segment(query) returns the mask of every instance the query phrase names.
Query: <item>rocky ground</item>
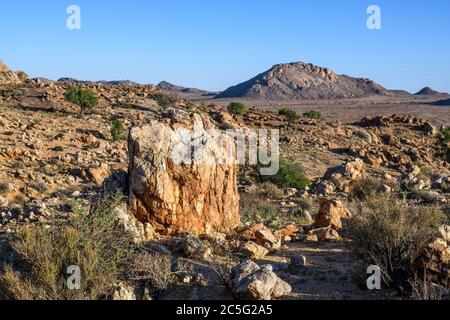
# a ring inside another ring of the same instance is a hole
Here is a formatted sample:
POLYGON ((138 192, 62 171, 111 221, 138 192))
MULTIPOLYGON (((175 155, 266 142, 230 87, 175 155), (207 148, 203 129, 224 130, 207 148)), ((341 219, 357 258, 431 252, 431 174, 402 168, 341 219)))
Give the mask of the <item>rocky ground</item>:
MULTIPOLYGON (((264 221, 243 218, 238 231, 227 236, 220 234, 202 239, 185 237, 177 238, 146 229, 146 244, 154 250, 175 255, 193 268, 191 275, 183 277, 172 289, 160 296, 161 299, 232 299, 230 291, 225 289, 210 260, 225 261, 233 251, 241 258, 246 257, 256 262, 244 264, 232 281, 234 295, 247 297, 297 299, 389 299, 395 297, 391 290, 371 292, 364 288, 363 270, 367 267, 349 249, 345 240, 340 237, 341 222, 349 213, 346 205, 353 182, 368 177, 380 180, 385 193, 407 192, 411 202, 448 208, 450 175, 450 166, 438 153, 443 149, 438 130, 432 123, 413 116, 381 116, 348 122, 335 121, 325 112, 326 121, 302 118, 291 123, 273 111, 251 108, 246 115, 233 117, 219 106, 176 100, 169 106, 186 113, 208 115, 218 127, 267 128, 280 130, 282 157, 296 163, 313 183, 304 190, 280 188, 265 193, 265 201, 275 208, 281 218, 273 217, 264 221), (272 280, 266 292, 248 292, 249 283, 262 278, 272 280), (221 250, 212 249, 207 244, 221 242, 221 250)), ((69 84, 30 80, 24 83, 0 84, 0 238, 2 242, 1 262, 9 262, 7 244, 13 238, 18 227, 27 224, 50 225, 64 221, 71 213, 67 203, 72 199, 90 202, 105 190, 128 194, 127 174, 129 169, 129 159, 126 131, 123 139, 115 142, 111 140, 111 121, 120 118, 128 129, 154 121, 162 122, 167 109, 153 86, 118 86, 103 84, 87 84, 100 98, 100 104, 93 114, 79 117, 77 107, 65 101, 63 95, 69 84)), ((238 184, 242 202, 257 199, 265 187, 255 180, 251 168, 240 169, 238 184)))

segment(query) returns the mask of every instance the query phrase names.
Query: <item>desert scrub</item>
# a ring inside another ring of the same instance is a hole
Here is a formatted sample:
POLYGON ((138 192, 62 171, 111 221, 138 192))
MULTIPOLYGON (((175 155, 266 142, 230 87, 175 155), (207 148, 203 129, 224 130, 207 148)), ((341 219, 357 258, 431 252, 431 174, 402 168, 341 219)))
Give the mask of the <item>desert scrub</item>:
POLYGON ((280 159, 278 172, 274 175, 270 176, 261 176, 262 181, 269 181, 281 188, 293 188, 301 190, 305 188, 310 185, 310 181, 304 174, 300 168, 294 163, 288 160, 280 159))
POLYGON ((278 207, 268 200, 269 198, 261 193, 257 192, 255 193, 244 193, 241 195, 240 206, 240 210, 243 223, 266 223, 271 221, 275 219, 278 215, 278 207))
POLYGON ((287 108, 282 108, 284 109, 279 110, 278 114, 284 117, 290 122, 292 122, 299 119, 300 117, 300 115, 295 110, 287 108))
POLYGON ((119 119, 113 119, 111 125, 111 131, 112 141, 115 142, 119 141, 124 139, 124 131, 125 129, 123 121, 119 119))
POLYGON ((115 208, 122 199, 118 196, 105 196, 96 203, 89 209, 76 201, 70 204, 74 215, 72 219, 61 226, 50 229, 39 226, 29 225, 21 227, 11 245, 15 258, 14 265, 8 265, 0 272, 0 289, 8 299, 21 300, 88 300, 105 299, 113 293, 114 285, 122 274, 126 271, 131 260, 134 256, 135 249, 130 236, 118 227, 117 220, 113 213, 115 208), (81 271, 81 290, 69 290, 66 283, 68 275, 66 270, 70 266, 78 266, 81 271))
POLYGON ((416 272, 414 265, 422 249, 434 235, 444 220, 442 211, 436 208, 430 207, 411 206, 392 197, 384 195, 379 195, 357 204, 354 209, 354 216, 347 224, 344 234, 349 240, 350 247, 363 261, 381 268, 383 280, 385 284, 402 290, 408 286, 408 282, 416 272))
POLYGON ((320 112, 316 111, 308 111, 303 114, 304 117, 312 119, 320 119, 322 118, 322 114, 320 112))
POLYGON ((169 290, 172 285, 177 281, 177 276, 181 274, 188 274, 192 271, 186 263, 178 261, 177 268, 173 268, 175 264, 171 256, 155 252, 143 252, 135 256, 132 263, 129 274, 131 280, 138 281, 145 287, 149 288, 154 295, 159 295, 164 293, 169 290))
POLYGON ((447 127, 441 131, 442 141, 442 149, 440 152, 443 158, 444 159, 448 162, 450 163, 450 127, 447 127))
POLYGON ((229 104, 227 108, 228 112, 234 115, 243 115, 247 112, 247 108, 245 104, 238 102, 233 102, 229 104))
POLYGON ((157 102, 160 107, 165 108, 172 106, 177 100, 177 98, 160 92, 158 92, 153 94, 153 99, 157 102))
POLYGON ((383 191, 383 180, 370 177, 364 179, 358 180, 353 182, 350 187, 350 193, 349 195, 350 199, 355 200, 363 201, 368 200, 376 196, 383 191))

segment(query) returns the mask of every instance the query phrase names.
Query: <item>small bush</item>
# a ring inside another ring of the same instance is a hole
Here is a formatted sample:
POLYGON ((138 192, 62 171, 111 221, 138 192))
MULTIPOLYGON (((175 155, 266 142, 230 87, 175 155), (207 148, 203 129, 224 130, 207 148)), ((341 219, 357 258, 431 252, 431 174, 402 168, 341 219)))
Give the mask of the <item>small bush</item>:
POLYGON ((261 184, 260 187, 262 189, 263 193, 264 196, 270 199, 279 199, 283 198, 284 195, 283 190, 274 184, 268 181, 261 184))
POLYGON ((111 131, 112 141, 115 142, 123 139, 124 137, 124 129, 125 129, 123 121, 119 119, 114 119, 112 122, 111 131))
POLYGON ((310 185, 310 181, 303 173, 297 165, 287 160, 281 159, 280 162, 280 166, 278 171, 276 175, 270 176, 266 176, 262 177, 262 181, 269 181, 281 188, 295 188, 300 190, 310 185))
POLYGON ((432 238, 443 219, 443 215, 440 210, 428 207, 412 207, 393 198, 379 195, 358 204, 355 209, 354 216, 348 223, 345 234, 350 241, 349 244, 352 250, 359 255, 361 259, 372 265, 380 266, 384 282, 388 285, 401 289, 408 286, 407 282, 414 276, 414 265, 423 247, 432 238))
POLYGON ((450 145, 449 147, 450 141, 450 127, 447 127, 441 131, 442 141, 442 150, 439 152, 443 159, 448 162, 450 163, 450 145))
POLYGON ((300 116, 297 111, 288 108, 284 108, 278 111, 279 115, 284 116, 290 122, 292 122, 299 119, 300 117, 300 116))
POLYGON ((153 99, 157 102, 160 107, 165 108, 171 106, 177 101, 176 97, 175 97, 159 92, 153 94, 153 99))
POLYGON ((322 114, 320 112, 316 111, 308 111, 303 114, 304 117, 312 119, 320 119, 322 118, 322 114))
POLYGON ((241 195, 240 208, 241 216, 243 222, 255 223, 266 222, 273 220, 278 216, 278 208, 274 204, 270 202, 268 197, 258 193, 244 193, 241 195))
POLYGON ((370 178, 366 178, 353 182, 351 186, 350 199, 363 201, 368 200, 374 197, 378 194, 382 192, 383 188, 383 181, 379 179, 370 178))
POLYGON ((16 237, 11 246, 18 262, 15 266, 6 266, 0 274, 0 290, 8 299, 21 300, 92 300, 103 299, 111 295, 119 276, 126 271, 127 267, 135 252, 131 237, 119 228, 113 211, 122 199, 117 196, 109 196, 100 200, 89 210, 79 203, 70 203, 74 214, 74 218, 60 227, 49 229, 39 226, 28 225, 20 228, 16 237), (67 270, 68 266, 78 266, 81 270, 81 290, 68 290, 67 285, 67 270))
POLYGON ((98 106, 99 102, 99 98, 95 94, 94 92, 89 89, 85 89, 80 87, 71 87, 65 92, 64 96, 67 101, 74 104, 78 105, 80 108, 80 114, 83 115, 87 112, 91 112, 94 108, 98 106))
POLYGON ((53 148, 53 151, 58 152, 63 152, 64 150, 65 149, 61 146, 57 146, 53 148))
POLYGON ((176 273, 172 271, 173 262, 170 256, 158 253, 142 253, 136 256, 132 264, 130 278, 133 280, 143 282, 144 286, 150 288, 153 294, 157 295, 166 292, 175 281, 176 273))
POLYGON ((229 112, 234 115, 243 115, 247 112, 247 108, 245 104, 238 102, 233 102, 229 104, 227 108, 228 112, 229 112))

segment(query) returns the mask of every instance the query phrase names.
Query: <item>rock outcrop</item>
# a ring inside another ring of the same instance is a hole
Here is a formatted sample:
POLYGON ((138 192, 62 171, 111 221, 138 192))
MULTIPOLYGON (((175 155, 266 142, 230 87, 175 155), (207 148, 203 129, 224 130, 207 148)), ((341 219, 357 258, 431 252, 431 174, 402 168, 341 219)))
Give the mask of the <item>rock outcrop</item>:
POLYGON ((16 83, 20 81, 20 79, 18 75, 7 67, 1 60, 0 62, 0 83, 16 83))
POLYGON ((198 234, 211 234, 215 232, 229 232, 240 225, 239 196, 237 186, 237 174, 238 166, 223 158, 227 156, 227 146, 235 147, 226 135, 222 141, 218 136, 220 131, 213 130, 214 126, 207 115, 192 114, 192 119, 186 112, 170 110, 163 121, 153 121, 142 127, 136 127, 131 130, 129 138, 129 175, 130 209, 140 221, 150 223, 158 232, 169 235, 183 233, 198 234), (192 153, 192 145, 201 146, 201 156, 192 153))
POLYGON ((269 70, 245 82, 229 88, 215 98, 240 98, 244 97, 251 98, 259 98, 271 100, 318 99, 346 98, 367 96, 377 94, 377 95, 388 94, 386 89, 370 80, 350 77, 345 75, 336 75, 332 70, 301 62, 282 64, 276 65, 269 70))

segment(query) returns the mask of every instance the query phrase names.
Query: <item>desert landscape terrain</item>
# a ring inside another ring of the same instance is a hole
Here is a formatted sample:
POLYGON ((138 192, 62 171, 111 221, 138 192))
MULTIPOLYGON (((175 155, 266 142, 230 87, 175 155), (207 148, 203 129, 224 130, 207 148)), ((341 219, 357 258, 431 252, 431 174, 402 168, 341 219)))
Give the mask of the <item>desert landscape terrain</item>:
POLYGON ((29 77, 23 72, 14 72, 1 62, 0 67, 0 299, 173 300, 222 300, 243 299, 266 300, 333 300, 448 299, 450 284, 450 153, 450 107, 444 104, 449 95, 428 90, 418 95, 387 90, 371 81, 336 75, 330 70, 303 63, 280 65, 242 86, 216 94, 202 90, 181 88, 165 82, 159 85, 143 85, 131 82, 80 82, 73 79, 57 81, 29 77), (202 144, 213 151, 213 157, 225 149, 224 145, 212 143, 207 130, 278 130, 280 138, 280 169, 270 177, 261 175, 259 165, 214 162, 204 165, 186 161, 176 164, 170 154, 178 144, 177 134, 200 124, 202 144), (374 265, 380 269, 382 286, 373 291, 368 288, 368 267, 374 265), (67 272, 71 266, 81 270, 82 278, 70 288, 67 272))

